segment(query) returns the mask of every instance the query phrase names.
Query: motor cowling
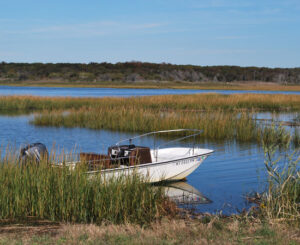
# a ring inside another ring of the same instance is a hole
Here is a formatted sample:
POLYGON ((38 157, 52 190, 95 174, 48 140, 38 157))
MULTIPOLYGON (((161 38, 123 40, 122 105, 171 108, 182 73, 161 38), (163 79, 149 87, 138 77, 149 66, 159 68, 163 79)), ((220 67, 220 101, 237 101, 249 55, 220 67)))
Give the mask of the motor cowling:
POLYGON ((122 158, 124 158, 129 157, 130 153, 135 147, 135 145, 123 145, 119 146, 112 146, 108 148, 108 155, 109 155, 111 159, 122 158))
POLYGON ((23 165, 24 164, 33 162, 35 163, 39 163, 43 160, 44 160, 48 161, 49 155, 49 154, 45 145, 41 143, 32 143, 34 144, 30 144, 24 147, 20 150, 20 159, 23 165))
POLYGON ((112 161, 119 164, 125 165, 129 165, 129 160, 130 154, 135 147, 135 145, 121 145, 119 146, 112 146, 108 148, 108 154, 111 160, 112 161))

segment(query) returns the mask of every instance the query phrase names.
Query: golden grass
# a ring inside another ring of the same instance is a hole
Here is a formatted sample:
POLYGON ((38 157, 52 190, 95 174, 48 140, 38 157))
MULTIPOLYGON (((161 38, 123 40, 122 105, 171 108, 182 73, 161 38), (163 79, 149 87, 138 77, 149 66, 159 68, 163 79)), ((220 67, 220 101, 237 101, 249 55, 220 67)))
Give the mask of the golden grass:
POLYGON ((223 111, 209 112, 159 112, 157 110, 129 109, 122 107, 123 108, 110 110, 112 109, 108 108, 71 110, 66 113, 60 111, 56 112, 46 112, 35 116, 32 123, 39 126, 72 127, 78 127, 94 129, 107 129, 128 132, 147 132, 179 128, 184 128, 203 129, 201 136, 202 139, 219 140, 231 140, 236 139, 240 141, 260 141, 263 133, 256 122, 246 113, 227 113, 223 111))
POLYGON ((126 108, 143 109, 172 110, 220 110, 220 109, 228 111, 245 110, 283 111, 300 111, 300 95, 287 95, 279 94, 275 95, 267 94, 240 94, 224 95, 213 93, 209 93, 207 94, 179 95, 172 95, 150 96, 143 97, 115 98, 108 97, 102 98, 73 98, 69 97, 65 98, 57 97, 45 97, 23 96, 4 96, 0 97, 0 106, 1 110, 17 111, 18 110, 29 110, 34 111, 41 110, 76 109, 84 107, 95 108, 109 108, 113 109, 122 107, 126 108))
POLYGON ((16 223, 8 223, 1 225, 2 231, 0 235, 0 244, 88 244, 187 244, 286 244, 298 244, 300 241, 300 232, 299 228, 289 226, 285 224, 271 224, 273 223, 262 224, 259 220, 243 221, 234 217, 221 219, 217 217, 212 216, 209 222, 205 223, 199 220, 165 219, 160 222, 151 223, 149 226, 145 227, 129 224, 117 225, 108 224, 99 226, 92 224, 88 225, 82 224, 70 224, 42 222, 29 222, 24 224, 16 223))

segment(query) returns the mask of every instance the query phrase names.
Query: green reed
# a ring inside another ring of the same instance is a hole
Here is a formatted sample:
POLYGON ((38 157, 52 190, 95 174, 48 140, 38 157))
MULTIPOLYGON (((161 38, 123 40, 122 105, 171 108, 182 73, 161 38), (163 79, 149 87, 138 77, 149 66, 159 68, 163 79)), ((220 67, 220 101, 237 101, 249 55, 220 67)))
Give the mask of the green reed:
POLYGON ((264 144, 265 158, 265 165, 268 175, 268 189, 264 196, 263 202, 261 206, 264 214, 271 219, 276 219, 289 222, 294 221, 299 224, 300 220, 300 166, 299 149, 290 154, 286 154, 289 148, 290 141, 287 141, 284 145, 277 142, 270 142, 270 141, 264 144))
POLYGON ((76 167, 75 171, 65 167, 55 167, 45 162, 39 164, 31 163, 21 167, 17 162, 8 158, 0 163, 0 184, 1 188, 0 197, 0 219, 25 219, 30 216, 33 216, 40 219, 48 219, 57 221, 78 222, 90 222, 99 223, 106 221, 113 223, 135 223, 142 224, 151 222, 162 215, 166 199, 161 188, 152 188, 151 185, 145 184, 143 179, 136 175, 107 179, 99 174, 89 179, 85 173, 86 169, 84 165, 76 167))
POLYGON ((243 112, 226 112, 222 110, 203 112, 176 111, 158 111, 154 109, 148 110, 128 109, 123 107, 112 109, 103 108, 72 110, 67 112, 57 111, 43 113, 35 116, 31 123, 38 126, 71 127, 78 127, 94 129, 105 129, 129 132, 147 132, 179 128, 186 128, 199 129, 204 130, 200 138, 211 140, 237 140, 241 142, 260 142, 264 138, 275 138, 279 141, 286 141, 284 134, 279 134, 277 130, 275 136, 268 126, 262 127, 253 117, 251 113, 243 112))
POLYGON ((294 131, 293 144, 298 147, 300 146, 300 131, 297 127, 294 131))

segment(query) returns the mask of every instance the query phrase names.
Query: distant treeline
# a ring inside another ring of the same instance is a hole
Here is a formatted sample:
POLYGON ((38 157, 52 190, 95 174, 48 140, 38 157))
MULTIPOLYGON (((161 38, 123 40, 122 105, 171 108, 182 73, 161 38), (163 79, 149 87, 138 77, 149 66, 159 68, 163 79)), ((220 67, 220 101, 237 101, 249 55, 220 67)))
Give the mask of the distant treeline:
POLYGON ((161 64, 137 62, 129 62, 112 64, 110 63, 91 63, 87 64, 71 63, 29 63, 8 63, 2 62, 0 65, 0 81, 12 82, 23 81, 38 81, 45 80, 50 81, 52 80, 66 82, 72 81, 89 82, 155 82, 159 81, 184 82, 243 82, 252 81, 273 82, 283 84, 300 84, 300 68, 268 68, 250 67, 228 66, 204 66, 182 65, 176 65, 163 63, 161 64))

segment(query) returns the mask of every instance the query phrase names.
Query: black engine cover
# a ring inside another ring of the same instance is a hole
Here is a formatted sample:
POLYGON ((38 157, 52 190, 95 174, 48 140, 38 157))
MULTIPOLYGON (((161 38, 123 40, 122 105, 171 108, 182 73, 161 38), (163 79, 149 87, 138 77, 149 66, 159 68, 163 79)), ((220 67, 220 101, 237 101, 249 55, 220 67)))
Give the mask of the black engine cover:
POLYGON ((45 145, 41 143, 32 143, 34 144, 30 144, 25 147, 21 149, 20 154, 20 159, 22 163, 28 163, 29 161, 32 162, 38 163, 43 159, 48 160, 49 156, 47 149, 45 145))

